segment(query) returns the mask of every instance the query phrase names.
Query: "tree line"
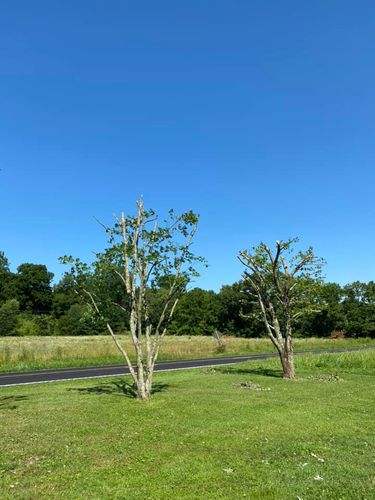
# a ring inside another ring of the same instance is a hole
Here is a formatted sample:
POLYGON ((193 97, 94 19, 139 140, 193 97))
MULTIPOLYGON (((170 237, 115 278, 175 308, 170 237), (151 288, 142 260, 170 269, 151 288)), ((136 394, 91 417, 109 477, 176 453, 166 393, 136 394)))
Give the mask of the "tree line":
MULTIPOLYGON (((9 262, 4 253, 0 251, 0 335, 96 335, 105 333, 106 329, 102 321, 76 291, 73 275, 67 272, 57 284, 52 283, 53 275, 45 265, 26 263, 20 265, 15 272, 11 272, 9 262)), ((257 315, 257 305, 249 295, 248 286, 244 280, 240 280, 230 285, 223 285, 219 292, 195 288, 186 291, 175 308, 174 315, 168 329, 168 335, 212 335, 216 329, 223 334, 244 337, 260 337, 266 335, 264 323, 257 315)), ((340 333, 349 337, 375 337, 375 282, 364 283, 357 281, 343 286, 336 283, 321 283, 315 292, 319 303, 319 311, 313 312, 298 319, 295 326, 295 336, 304 337, 326 337, 340 333)), ((127 298, 120 281, 110 273, 98 272, 87 277, 107 294, 107 302, 126 304, 127 298)), ((120 312, 114 307, 108 307, 107 314, 117 333, 128 332, 128 318, 124 311, 120 312)), ((149 299, 156 304, 160 295, 165 292, 165 284, 160 277, 158 285, 148 290, 149 299)))

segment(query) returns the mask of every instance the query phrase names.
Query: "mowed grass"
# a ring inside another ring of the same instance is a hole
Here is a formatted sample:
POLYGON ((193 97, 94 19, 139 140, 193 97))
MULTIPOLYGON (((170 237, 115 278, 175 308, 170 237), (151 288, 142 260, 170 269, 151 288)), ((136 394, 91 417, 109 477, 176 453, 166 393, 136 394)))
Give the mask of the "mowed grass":
MULTIPOLYGON (((12 371, 106 364, 119 363, 123 362, 110 336, 90 336, 88 337, 6 337, 0 338, 0 371, 12 371)), ((227 350, 223 353, 218 353, 216 342, 213 337, 197 336, 167 336, 164 340, 160 353, 159 360, 169 360, 232 355, 242 355, 273 352, 274 348, 268 339, 247 339, 231 337, 223 337, 227 350)), ((295 339, 295 350, 300 351, 312 349, 328 349, 375 345, 375 341, 370 339, 352 339, 338 340, 310 338, 310 339, 295 339)), ((129 336, 120 336, 121 342, 133 354, 133 348, 129 336)))
POLYGON ((341 354, 299 356, 296 360, 299 379, 294 382, 283 380, 276 360, 249 362, 233 366, 157 374, 154 398, 146 404, 130 398, 124 378, 2 388, 0 398, 1 453, 0 488, 2 498, 105 499, 299 499, 374 499, 375 389, 375 351, 370 350, 341 354))

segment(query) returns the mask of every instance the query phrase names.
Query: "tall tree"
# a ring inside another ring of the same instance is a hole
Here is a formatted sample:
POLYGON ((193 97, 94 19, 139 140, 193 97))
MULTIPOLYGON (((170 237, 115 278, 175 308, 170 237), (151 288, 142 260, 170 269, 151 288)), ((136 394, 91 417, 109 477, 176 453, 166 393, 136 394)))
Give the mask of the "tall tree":
POLYGON ((154 211, 144 209, 142 197, 137 203, 137 212, 135 216, 126 216, 123 212, 121 217, 116 219, 113 227, 103 226, 109 238, 109 247, 102 253, 97 253, 95 261, 90 267, 70 257, 63 257, 63 262, 72 264, 71 271, 81 292, 87 297, 90 304, 104 322, 118 349, 123 356, 134 382, 138 399, 147 400, 151 397, 154 368, 162 340, 172 319, 177 303, 185 291, 190 278, 198 274, 193 264, 203 259, 194 255, 191 250, 191 245, 197 229, 198 217, 191 211, 178 216, 171 210, 167 221, 161 226, 154 211), (109 272, 113 273, 122 284, 126 292, 127 304, 115 303, 129 321, 129 327, 136 358, 136 368, 132 365, 128 351, 123 347, 110 322, 108 311, 113 302, 111 295, 103 292, 102 287, 106 283, 86 278, 103 273, 107 277, 109 272), (155 315, 151 309, 149 290, 156 287, 164 277, 164 293, 159 295, 161 301, 156 309, 159 313, 155 315))
POLYGON ((218 320, 219 304, 217 294, 211 290, 207 291, 199 288, 194 288, 186 293, 181 299, 176 309, 173 321, 170 328, 171 333, 175 333, 179 335, 212 335, 218 327, 218 320))
POLYGON ((4 252, 2 251, 0 251, 0 274, 5 273, 3 272, 8 272, 10 271, 9 266, 9 261, 4 252))
POLYGON ((323 283, 318 289, 320 305, 320 311, 302 317, 297 321, 296 330, 301 336, 308 337, 314 336, 321 337, 329 336, 335 331, 346 331, 347 327, 347 320, 343 308, 342 300, 343 298, 343 290, 339 284, 335 283, 323 283))
POLYGON ((11 298, 10 284, 12 280, 13 275, 10 270, 9 266, 9 262, 7 258, 4 253, 5 252, 0 251, 0 304, 11 298))
POLYGON ((44 265, 25 263, 17 267, 17 273, 14 279, 15 297, 19 302, 21 311, 28 311, 37 314, 49 313, 51 311, 52 303, 52 292, 51 281, 54 273, 48 272, 47 267, 44 265))
POLYGON ((375 284, 371 281, 368 283, 362 283, 357 281, 347 285, 344 288, 344 298, 342 304, 347 320, 347 332, 352 337, 359 337, 363 336, 375 337, 375 284))
POLYGON ((254 313, 254 305, 252 300, 249 300, 248 285, 243 280, 229 285, 224 285, 221 289, 218 295, 219 309, 218 315, 219 325, 219 330, 226 334, 244 337, 258 337, 264 334, 265 330, 263 324, 254 313))
POLYGON ((283 371, 284 378, 293 379, 295 375, 292 335, 294 322, 303 315, 316 309, 317 289, 321 282, 321 268, 323 263, 322 259, 317 258, 311 248, 304 252, 296 252, 292 246, 299 240, 296 238, 285 241, 277 241, 274 253, 266 244, 262 243, 257 247, 253 247, 251 251, 241 251, 238 258, 245 267, 245 271, 243 277, 257 301, 260 309, 261 315, 269 337, 278 351, 283 371))

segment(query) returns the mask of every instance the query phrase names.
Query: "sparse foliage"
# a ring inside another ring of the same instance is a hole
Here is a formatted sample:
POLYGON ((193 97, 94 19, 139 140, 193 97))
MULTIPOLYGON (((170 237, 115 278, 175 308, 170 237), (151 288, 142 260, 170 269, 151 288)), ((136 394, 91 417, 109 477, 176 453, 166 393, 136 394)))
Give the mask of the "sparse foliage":
POLYGON ((318 310, 317 304, 319 295, 318 290, 321 284, 321 277, 322 259, 317 258, 311 247, 305 252, 295 252, 293 245, 299 240, 297 238, 284 241, 277 241, 274 253, 266 244, 262 243, 257 247, 253 247, 251 251, 241 251, 238 258, 245 267, 243 278, 248 285, 250 294, 256 299, 262 319, 269 337, 278 351, 282 365, 284 377, 291 379, 295 378, 294 361, 292 339, 293 326, 298 319, 305 314, 318 310))
POLYGON ((70 257, 64 257, 61 261, 71 264, 71 272, 80 291, 97 314, 102 319, 128 366, 136 387, 138 399, 148 400, 151 396, 154 367, 159 353, 161 342, 173 317, 175 309, 180 298, 184 293, 191 278, 198 275, 195 264, 204 260, 191 252, 191 245, 197 229, 198 217, 191 211, 178 216, 170 209, 168 220, 161 226, 154 210, 145 210, 142 198, 137 203, 137 212, 135 216, 127 216, 123 213, 120 218, 115 218, 115 223, 113 227, 102 225, 108 236, 109 247, 103 253, 97 253, 95 262, 90 266, 70 257), (128 323, 135 351, 136 367, 133 367, 128 353, 121 344, 109 319, 114 307, 121 311, 128 323), (117 283, 121 283, 124 291, 116 301, 108 289, 108 276, 116 277, 117 283))

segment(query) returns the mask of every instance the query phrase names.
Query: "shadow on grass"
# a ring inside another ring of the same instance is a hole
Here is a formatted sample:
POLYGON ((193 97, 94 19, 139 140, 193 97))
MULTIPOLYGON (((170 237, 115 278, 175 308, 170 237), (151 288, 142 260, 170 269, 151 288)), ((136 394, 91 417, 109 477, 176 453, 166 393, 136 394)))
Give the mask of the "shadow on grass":
POLYGON ((278 369, 262 368, 263 367, 245 368, 227 367, 225 368, 221 368, 217 370, 224 374, 256 375, 267 376, 265 377, 283 378, 282 371, 278 369))
POLYGON ((0 410, 13 410, 17 408, 19 406, 16 403, 27 400, 30 398, 27 396, 6 396, 8 397, 3 396, 5 397, 0 397, 0 410))
MULTIPOLYGON (((136 388, 134 384, 129 383, 122 380, 117 380, 109 383, 105 383, 94 386, 84 388, 80 388, 68 389, 69 391, 73 391, 78 392, 84 394, 92 394, 99 395, 103 394, 119 396, 125 396, 135 400, 137 393, 136 388)), ((152 394, 162 392, 168 388, 170 384, 158 383, 153 385, 152 394)))

